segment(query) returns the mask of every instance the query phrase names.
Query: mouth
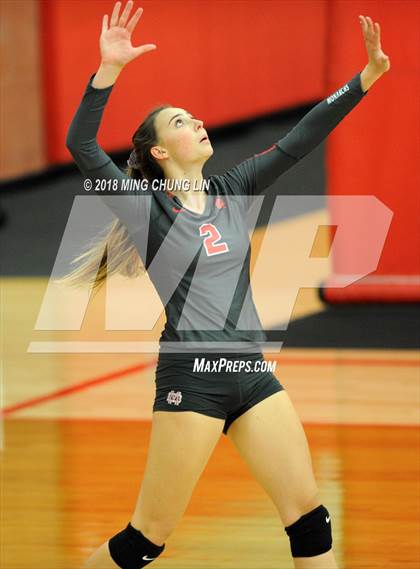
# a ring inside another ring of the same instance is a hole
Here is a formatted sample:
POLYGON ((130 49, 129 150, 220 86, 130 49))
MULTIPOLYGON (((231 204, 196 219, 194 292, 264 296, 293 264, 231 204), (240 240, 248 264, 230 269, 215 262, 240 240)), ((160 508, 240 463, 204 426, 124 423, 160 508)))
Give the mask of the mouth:
POLYGON ((207 134, 206 136, 202 137, 202 139, 200 139, 200 143, 207 141, 209 141, 207 134))

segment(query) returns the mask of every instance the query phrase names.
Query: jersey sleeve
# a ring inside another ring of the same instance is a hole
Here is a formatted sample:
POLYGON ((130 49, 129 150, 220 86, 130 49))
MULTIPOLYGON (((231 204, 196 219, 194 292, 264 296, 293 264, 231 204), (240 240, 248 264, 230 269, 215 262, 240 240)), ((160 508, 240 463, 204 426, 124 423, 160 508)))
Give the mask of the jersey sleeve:
POLYGON ((248 207, 252 204, 252 196, 261 194, 267 188, 274 183, 277 178, 292 167, 323 141, 327 136, 367 93, 362 90, 360 71, 346 84, 312 108, 295 126, 290 132, 267 149, 247 159, 230 169, 222 176, 226 185, 229 189, 229 193, 248 196, 248 207))
POLYGON ((92 86, 94 74, 90 77, 81 102, 70 124, 66 139, 66 145, 83 176, 92 180, 93 184, 96 179, 118 180, 117 192, 102 192, 98 194, 107 206, 120 220, 130 232, 138 231, 141 226, 149 221, 151 202, 150 192, 143 191, 137 194, 124 194, 121 190, 122 181, 129 178, 111 159, 109 155, 98 145, 97 136, 106 104, 112 91, 113 85, 105 88, 96 88, 92 86))

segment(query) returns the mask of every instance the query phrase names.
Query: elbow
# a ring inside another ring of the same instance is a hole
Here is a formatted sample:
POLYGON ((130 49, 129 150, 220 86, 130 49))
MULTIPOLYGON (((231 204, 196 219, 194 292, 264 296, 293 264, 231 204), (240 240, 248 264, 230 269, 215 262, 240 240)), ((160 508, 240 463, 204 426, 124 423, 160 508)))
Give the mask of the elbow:
POLYGON ((87 138, 74 134, 74 136, 70 130, 67 135, 65 143, 67 148, 73 156, 76 154, 85 157, 90 157, 96 154, 98 150, 98 145, 95 138, 87 138))
POLYGON ((70 131, 68 133, 65 141, 66 147, 72 155, 76 152, 77 148, 77 144, 76 141, 72 135, 70 131))
POLYGON ((80 133, 73 120, 68 129, 66 137, 65 142, 66 147, 73 156, 80 153, 82 149, 83 143, 83 138, 80 133))

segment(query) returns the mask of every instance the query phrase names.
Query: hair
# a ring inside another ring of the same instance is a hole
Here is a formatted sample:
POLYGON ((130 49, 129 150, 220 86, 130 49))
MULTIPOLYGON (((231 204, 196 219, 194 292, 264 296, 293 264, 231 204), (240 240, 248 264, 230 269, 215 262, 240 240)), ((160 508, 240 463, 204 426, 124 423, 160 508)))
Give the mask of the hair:
MULTIPOLYGON (((78 267, 65 276, 54 281, 72 286, 81 286, 93 283, 93 290, 99 289, 106 282, 106 277, 118 273, 130 278, 138 277, 146 271, 132 239, 124 225, 117 219, 105 228, 103 237, 90 243, 86 251, 71 261, 72 264, 82 261, 78 267), (108 259, 108 249, 113 251, 112 259, 108 259)), ((125 171, 129 178, 140 179, 144 178, 150 181, 154 179, 164 180, 164 172, 149 150, 158 143, 155 125, 155 118, 162 109, 173 107, 169 104, 164 104, 152 109, 135 132, 132 138, 134 158, 134 164, 130 157, 128 166, 125 171)))

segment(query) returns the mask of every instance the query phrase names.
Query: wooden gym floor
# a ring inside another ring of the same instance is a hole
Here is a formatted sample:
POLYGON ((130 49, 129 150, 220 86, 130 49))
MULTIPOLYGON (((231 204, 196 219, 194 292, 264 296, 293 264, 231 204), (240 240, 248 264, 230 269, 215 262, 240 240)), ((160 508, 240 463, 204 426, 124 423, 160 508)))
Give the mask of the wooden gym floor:
MULTIPOLYGON (((154 387, 155 354, 131 353, 46 353, 36 347, 43 341, 56 346, 65 341, 86 341, 138 340, 138 333, 102 331, 101 295, 91 303, 80 332, 34 330, 47 282, 45 278, 5 278, 1 279, 3 376, 2 473, 1 566, 5 569, 78 569, 91 550, 126 525, 140 486, 147 452, 154 387)), ((277 359, 276 375, 287 390, 301 417, 309 442, 321 495, 332 515, 335 549, 340 569, 419 569, 419 352, 409 350, 282 349, 280 354, 266 353, 266 359, 277 359)), ((194 493, 185 516, 168 541, 164 555, 152 566, 159 569, 292 569, 288 540, 273 505, 252 477, 227 438, 223 435, 194 493)), ((294 318, 323 309, 312 289, 301 289, 293 313, 294 318)), ((260 313, 271 313, 262 294, 257 303, 260 313)), ((284 315, 278 313, 271 316, 279 322, 284 315)))

